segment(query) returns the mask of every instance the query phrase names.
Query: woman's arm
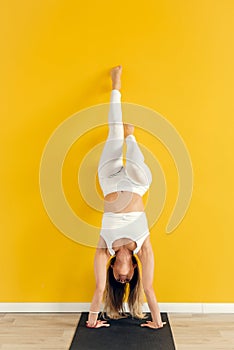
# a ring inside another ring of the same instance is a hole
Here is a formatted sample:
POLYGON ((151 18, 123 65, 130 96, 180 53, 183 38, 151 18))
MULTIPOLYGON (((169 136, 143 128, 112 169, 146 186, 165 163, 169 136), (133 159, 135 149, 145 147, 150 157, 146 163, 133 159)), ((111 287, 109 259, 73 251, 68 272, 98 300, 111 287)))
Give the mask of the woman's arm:
MULTIPOLYGON (((103 247, 105 247, 105 243, 104 238, 100 237, 96 251, 94 261, 94 272, 95 276, 96 286, 92 301, 90 308, 90 311, 98 312, 100 311, 100 306, 102 301, 103 293, 105 288, 106 282, 106 268, 107 262, 109 257, 108 256, 107 249, 103 247)), ((87 324, 88 327, 103 326, 107 326, 106 321, 97 321, 98 315, 98 313, 92 313, 90 312, 89 315, 88 319, 87 324)))
POLYGON ((146 324, 142 324, 142 326, 147 326, 153 328, 161 328, 167 322, 162 322, 159 308, 154 290, 153 286, 154 268, 154 256, 153 251, 150 240, 149 235, 144 242, 141 249, 138 254, 137 254, 139 258, 142 265, 142 281, 144 290, 152 317, 152 322, 148 321, 146 324))

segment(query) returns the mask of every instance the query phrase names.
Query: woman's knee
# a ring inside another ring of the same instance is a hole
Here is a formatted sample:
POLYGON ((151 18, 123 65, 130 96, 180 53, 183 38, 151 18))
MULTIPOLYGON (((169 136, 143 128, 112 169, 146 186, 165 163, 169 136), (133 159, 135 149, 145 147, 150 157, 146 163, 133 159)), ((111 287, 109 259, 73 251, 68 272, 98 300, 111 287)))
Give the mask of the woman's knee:
POLYGON ((124 138, 124 134, 123 123, 113 123, 109 124, 109 127, 108 140, 115 139, 121 139, 123 142, 124 138))
POLYGON ((131 163, 126 164, 126 170, 129 177, 134 181, 139 184, 143 186, 148 186, 151 184, 152 180, 152 175, 150 170, 146 164, 144 163, 140 164, 136 164, 131 162, 131 163))

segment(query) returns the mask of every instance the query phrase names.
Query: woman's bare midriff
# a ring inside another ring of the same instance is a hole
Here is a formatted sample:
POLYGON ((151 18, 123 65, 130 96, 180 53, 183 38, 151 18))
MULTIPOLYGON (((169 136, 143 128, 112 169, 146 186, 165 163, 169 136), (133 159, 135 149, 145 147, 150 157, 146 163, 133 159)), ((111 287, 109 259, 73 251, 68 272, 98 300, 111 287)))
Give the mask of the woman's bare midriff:
POLYGON ((139 211, 144 211, 144 204, 142 198, 139 194, 127 191, 117 191, 119 192, 114 192, 107 194, 104 198, 104 212, 115 212, 117 213, 139 211))

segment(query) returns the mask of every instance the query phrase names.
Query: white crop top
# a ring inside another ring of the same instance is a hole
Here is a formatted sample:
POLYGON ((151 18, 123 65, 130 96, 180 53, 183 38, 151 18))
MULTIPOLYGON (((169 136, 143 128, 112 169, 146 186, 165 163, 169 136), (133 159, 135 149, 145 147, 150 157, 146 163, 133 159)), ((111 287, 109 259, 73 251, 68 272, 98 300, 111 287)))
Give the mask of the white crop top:
POLYGON ((142 246, 147 236, 150 234, 148 226, 147 218, 145 212, 133 212, 119 213, 107 212, 103 214, 102 222, 102 226, 100 234, 105 241, 111 256, 115 255, 114 249, 112 248, 113 242, 121 238, 128 238, 135 242, 137 246, 133 253, 134 254, 138 253, 142 246))
POLYGON ((104 197, 108 194, 113 192, 122 191, 127 191, 137 193, 142 196, 143 196, 148 189, 150 184, 145 186, 133 181, 128 175, 124 166, 122 166, 122 168, 116 173, 107 177, 101 177, 99 178, 99 182, 103 192, 104 196, 104 197))

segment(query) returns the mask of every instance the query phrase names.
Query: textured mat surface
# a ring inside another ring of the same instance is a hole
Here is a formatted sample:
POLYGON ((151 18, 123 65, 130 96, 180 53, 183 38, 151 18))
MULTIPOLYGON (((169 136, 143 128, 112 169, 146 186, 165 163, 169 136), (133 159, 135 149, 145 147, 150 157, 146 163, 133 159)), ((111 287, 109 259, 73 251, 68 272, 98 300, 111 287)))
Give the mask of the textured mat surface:
MULTIPOLYGON (((129 350, 133 349, 138 350, 176 350, 168 318, 166 313, 161 313, 162 321, 166 321, 167 323, 163 328, 157 329, 151 329, 147 327, 140 327, 140 324, 145 322, 145 320, 137 320, 130 317, 128 318, 117 320, 108 320, 111 326, 109 327, 104 327, 97 329, 91 329, 86 327, 86 321, 88 318, 88 313, 82 313, 81 317, 76 330, 71 344, 69 350, 105 350, 109 349, 116 350, 129 350)), ((147 320, 151 320, 151 315, 147 312, 147 320)))

